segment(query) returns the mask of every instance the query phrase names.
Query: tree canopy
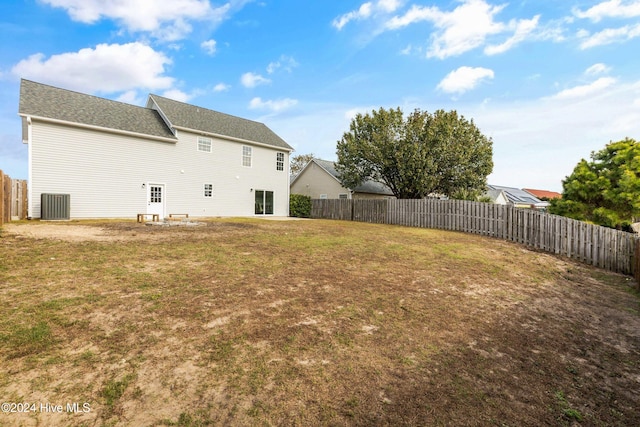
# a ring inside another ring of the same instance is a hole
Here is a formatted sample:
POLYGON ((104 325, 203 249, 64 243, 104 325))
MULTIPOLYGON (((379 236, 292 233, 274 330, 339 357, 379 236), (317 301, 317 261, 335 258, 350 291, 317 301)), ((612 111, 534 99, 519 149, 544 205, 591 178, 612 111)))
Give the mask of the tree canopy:
POLYGON ((358 114, 352 119, 349 131, 344 133, 337 145, 337 161, 336 165, 343 187, 354 188, 369 179, 386 184, 397 198, 408 199, 422 198, 432 193, 444 194, 453 197, 473 198, 486 190, 486 178, 493 170, 492 151, 492 141, 481 133, 472 120, 468 120, 454 111, 439 110, 432 114, 417 109, 405 118, 400 108, 387 110, 382 108, 365 115, 358 114))
POLYGON ((294 176, 301 172, 301 170, 305 167, 307 163, 315 158, 313 152, 308 154, 303 154, 297 155, 292 157, 290 163, 290 174, 294 176))
POLYGON ((629 230, 634 217, 640 216, 640 143, 632 139, 627 138, 621 141, 608 143, 604 149, 590 154, 591 161, 582 159, 573 170, 572 174, 563 181, 563 188, 562 199, 553 200, 549 210, 553 213, 613 228, 629 230))

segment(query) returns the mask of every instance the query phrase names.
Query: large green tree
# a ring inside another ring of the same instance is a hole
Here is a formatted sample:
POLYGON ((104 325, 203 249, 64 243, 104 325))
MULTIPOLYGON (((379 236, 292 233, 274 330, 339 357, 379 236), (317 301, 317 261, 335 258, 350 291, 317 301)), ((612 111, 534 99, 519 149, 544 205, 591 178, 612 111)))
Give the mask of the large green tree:
POLYGON ((563 181, 563 188, 562 199, 553 200, 549 211, 553 213, 613 228, 629 230, 634 217, 640 216, 640 143, 632 139, 627 138, 617 142, 611 142, 603 149, 597 152, 591 152, 591 161, 582 159, 573 170, 572 174, 563 181))
POLYGON ((481 133, 472 120, 468 120, 454 111, 439 110, 432 114, 417 109, 405 117, 400 108, 388 110, 381 108, 364 115, 359 113, 351 122, 349 131, 344 133, 337 145, 337 168, 342 184, 347 188, 354 188, 369 179, 386 184, 397 198, 408 199, 422 198, 432 193, 444 194, 452 197, 463 195, 467 198, 479 195, 486 190, 486 177, 492 172, 492 140, 481 133))

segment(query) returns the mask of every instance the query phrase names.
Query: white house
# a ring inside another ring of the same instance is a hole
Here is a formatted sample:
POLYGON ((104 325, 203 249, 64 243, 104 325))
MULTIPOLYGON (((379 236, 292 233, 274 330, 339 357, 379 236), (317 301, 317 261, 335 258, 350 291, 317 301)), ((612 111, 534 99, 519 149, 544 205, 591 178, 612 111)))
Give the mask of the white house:
POLYGON ((70 218, 135 218, 138 213, 158 213, 162 218, 172 213, 186 213, 194 217, 271 215, 288 216, 289 196, 289 156, 293 148, 263 124, 150 94, 145 108, 70 91, 26 80, 21 80, 19 113, 23 122, 23 142, 28 144, 29 168, 29 217, 41 218, 41 194, 69 194, 70 218))

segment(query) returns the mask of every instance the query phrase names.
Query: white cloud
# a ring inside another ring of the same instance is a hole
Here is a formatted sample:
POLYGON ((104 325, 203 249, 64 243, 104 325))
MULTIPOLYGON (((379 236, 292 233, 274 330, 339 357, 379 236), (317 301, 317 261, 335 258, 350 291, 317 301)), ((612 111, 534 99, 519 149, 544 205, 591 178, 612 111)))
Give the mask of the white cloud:
POLYGON ((562 91, 549 98, 554 99, 565 99, 582 98, 599 93, 616 83, 616 79, 609 77, 602 77, 589 84, 577 86, 562 91))
POLYGON ((200 47, 205 50, 208 55, 213 55, 216 53, 217 47, 217 43, 214 39, 210 39, 201 43, 200 47))
POLYGON ((11 70, 14 75, 88 93, 102 92, 109 93, 145 88, 153 90, 171 88, 174 83, 174 79, 165 75, 165 67, 171 63, 170 59, 163 54, 142 43, 136 42, 125 44, 98 44, 95 49, 89 48, 82 49, 77 52, 63 53, 46 58, 42 53, 34 54, 16 64, 11 70))
POLYGON ((404 49, 400 50, 400 54, 403 55, 410 55, 413 51, 414 50, 411 44, 408 44, 404 49))
POLYGON ((605 74, 611 71, 611 67, 607 66, 606 64, 600 63, 596 63, 590 67, 585 71, 585 75, 592 76, 598 75, 601 74, 605 74))
POLYGON ((348 23, 353 20, 357 20, 367 18, 371 16, 372 6, 372 2, 367 2, 362 4, 358 10, 349 12, 338 17, 333 20, 332 24, 336 29, 340 30, 348 23))
POLYGON ((469 0, 450 13, 443 15, 441 19, 434 23, 441 31, 433 38, 433 42, 426 56, 442 59, 460 54, 473 49, 483 44, 487 36, 502 33, 505 28, 504 24, 494 21, 494 16, 502 10, 505 6, 492 6, 481 0, 469 0))
POLYGON ((509 50, 521 42, 527 39, 536 28, 538 25, 540 15, 536 15, 535 17, 529 20, 524 19, 516 22, 514 21, 510 22, 510 27, 515 27, 514 35, 500 45, 490 45, 486 47, 484 51, 487 55, 491 55, 503 53, 509 50))
POLYGON ((241 77, 241 81, 242 85, 248 88, 252 88, 263 84, 267 84, 272 81, 260 75, 250 72, 246 72, 241 77))
POLYGON ((439 83, 437 87, 446 93, 450 93, 461 94, 474 88, 482 82, 494 78, 494 72, 489 69, 478 67, 475 68, 464 66, 451 72, 439 83))
POLYGON ((590 32, 588 30, 584 29, 579 29, 576 33, 576 37, 583 39, 583 38, 587 38, 590 36, 590 32))
POLYGON ((398 0, 379 0, 376 2, 365 2, 356 10, 341 15, 332 21, 332 26, 339 30, 340 30, 351 21, 368 19, 378 14, 389 14, 394 12, 401 6, 402 2, 398 0))
POLYGON ((573 12, 576 17, 584 19, 589 19, 594 22, 598 22, 605 18, 631 18, 640 16, 640 1, 636 0, 631 1, 609 0, 600 3, 584 11, 578 9, 574 9, 573 12))
POLYGON ((53 7, 65 9, 73 20, 89 24, 93 24, 102 19, 112 19, 129 32, 147 32, 157 38, 168 41, 181 39, 191 32, 192 28, 188 21, 205 21, 209 24, 222 22, 233 8, 243 4, 244 0, 233 0, 217 8, 212 8, 208 0, 185 0, 159 1, 141 0, 137 1, 125 0, 39 0, 53 7))
POLYGON ((377 5, 379 9, 386 11, 384 12, 392 13, 399 8, 402 4, 403 3, 399 0, 379 0, 377 5))
POLYGON ((190 95, 180 90, 176 89, 171 89, 166 91, 165 91, 162 96, 178 101, 183 102, 188 102, 192 97, 192 95, 190 95))
POLYGON ((425 21, 436 21, 440 18, 445 16, 445 13, 441 12, 437 7, 426 7, 414 5, 402 16, 395 16, 386 22, 386 28, 392 30, 399 29, 418 22, 425 21))
POLYGON ((129 104, 136 105, 143 105, 144 100, 143 98, 139 96, 138 92, 135 90, 130 90, 123 93, 115 99, 117 100, 117 101, 129 104))
POLYGON ((505 8, 508 4, 492 5, 485 0, 461 0, 459 5, 452 11, 445 11, 435 6, 424 6, 414 5, 402 15, 397 15, 389 19, 384 26, 386 30, 398 30, 413 24, 423 22, 429 22, 436 28, 431 37, 430 45, 427 51, 427 57, 433 57, 443 59, 461 54, 484 45, 489 37, 504 34, 513 33, 508 39, 500 44, 493 44, 485 47, 485 54, 492 55, 505 52, 520 43, 528 39, 560 39, 559 31, 553 28, 543 29, 534 33, 538 29, 540 16, 538 15, 530 19, 512 20, 506 24, 495 20, 496 15, 505 8))
POLYGON ((281 55, 279 60, 269 63, 266 70, 268 74, 272 74, 279 69, 283 70, 290 73, 293 69, 299 65, 296 60, 292 57, 284 55, 281 55))
POLYGON ((585 31, 580 31, 578 34, 579 37, 584 38, 580 45, 581 50, 609 44, 624 42, 640 36, 640 23, 632 26, 626 26, 614 29, 606 29, 591 35, 585 31))
POLYGON ((221 92, 228 91, 231 87, 228 85, 223 83, 220 83, 216 84, 213 90, 215 91, 213 92, 221 92))
POLYGON ((250 101, 249 108, 252 109, 265 109, 269 110, 273 112, 279 112, 290 108, 296 105, 298 101, 294 99, 287 98, 276 100, 263 100, 259 97, 255 97, 250 101))

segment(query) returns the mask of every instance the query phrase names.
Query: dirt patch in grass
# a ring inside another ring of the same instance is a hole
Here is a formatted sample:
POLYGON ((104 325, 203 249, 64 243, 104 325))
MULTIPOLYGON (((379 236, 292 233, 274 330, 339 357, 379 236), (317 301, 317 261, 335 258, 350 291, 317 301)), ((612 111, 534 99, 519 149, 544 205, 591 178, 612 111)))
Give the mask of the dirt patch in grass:
POLYGON ((106 242, 123 241, 175 239, 177 237, 200 237, 202 226, 214 229, 218 232, 242 229, 251 226, 240 222, 216 222, 194 223, 189 226, 182 226, 178 223, 173 223, 172 227, 160 227, 145 223, 127 222, 81 221, 52 222, 27 222, 9 223, 4 225, 4 232, 17 238, 50 239, 71 242, 100 241, 106 242), (163 231, 167 228, 173 228, 171 232, 163 231))
POLYGON ((640 425, 640 301, 630 279, 505 242, 458 233, 334 221, 302 221, 218 220, 193 228, 162 228, 127 222, 34 223, 5 225, 0 235, 0 355, 4 369, 0 374, 0 393, 7 402, 36 404, 35 410, 0 414, 0 425, 46 426, 51 425, 526 425, 640 425), (62 414, 47 410, 46 404, 63 405, 62 414))

